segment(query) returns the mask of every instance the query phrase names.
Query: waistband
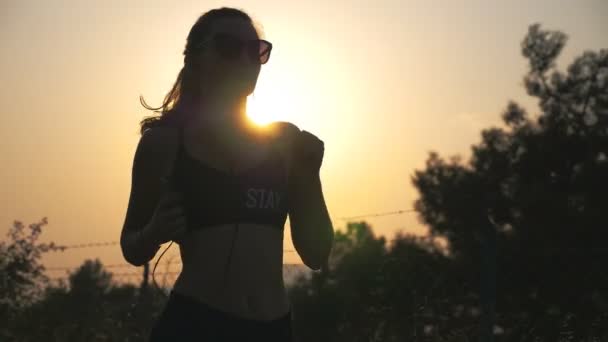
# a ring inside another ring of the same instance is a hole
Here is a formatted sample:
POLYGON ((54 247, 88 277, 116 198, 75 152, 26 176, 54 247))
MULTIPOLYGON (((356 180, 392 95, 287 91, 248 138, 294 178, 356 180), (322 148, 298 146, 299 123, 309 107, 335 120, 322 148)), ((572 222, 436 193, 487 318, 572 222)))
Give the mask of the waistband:
POLYGON ((199 300, 172 290, 170 293, 168 306, 177 306, 182 314, 186 314, 192 318, 196 317, 207 322, 213 321, 219 324, 234 324, 242 327, 247 326, 269 328, 275 326, 282 326, 291 321, 292 312, 291 309, 286 313, 280 317, 270 321, 250 319, 238 316, 234 314, 211 306, 199 300))

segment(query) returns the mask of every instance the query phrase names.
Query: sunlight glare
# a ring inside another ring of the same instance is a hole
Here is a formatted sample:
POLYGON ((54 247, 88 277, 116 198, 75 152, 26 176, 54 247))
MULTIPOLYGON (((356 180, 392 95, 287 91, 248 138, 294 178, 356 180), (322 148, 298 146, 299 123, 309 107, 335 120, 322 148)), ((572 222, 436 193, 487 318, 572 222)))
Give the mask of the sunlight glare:
POLYGON ((286 87, 282 86, 282 82, 274 82, 270 79, 269 82, 259 82, 254 93, 248 97, 247 104, 247 115, 256 125, 265 125, 272 122, 279 121, 286 121, 290 119, 288 111, 292 102, 292 97, 286 87))
POLYGON ((276 100, 262 92, 256 90, 256 93, 250 96, 249 96, 247 104, 247 115, 255 124, 260 125, 265 125, 271 122, 278 120, 277 115, 278 110, 278 106, 276 100))

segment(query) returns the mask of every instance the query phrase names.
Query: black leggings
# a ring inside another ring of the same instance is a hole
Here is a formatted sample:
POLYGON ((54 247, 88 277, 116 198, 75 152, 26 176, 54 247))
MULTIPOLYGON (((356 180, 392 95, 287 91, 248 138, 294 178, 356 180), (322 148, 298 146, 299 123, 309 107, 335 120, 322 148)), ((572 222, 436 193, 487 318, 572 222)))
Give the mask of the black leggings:
POLYGON ((241 318, 229 313, 219 310, 197 300, 172 291, 168 301, 161 314, 152 328, 149 338, 149 342, 166 341, 211 341, 215 342, 232 341, 249 341, 292 342, 291 310, 281 317, 271 321, 260 321, 241 318))

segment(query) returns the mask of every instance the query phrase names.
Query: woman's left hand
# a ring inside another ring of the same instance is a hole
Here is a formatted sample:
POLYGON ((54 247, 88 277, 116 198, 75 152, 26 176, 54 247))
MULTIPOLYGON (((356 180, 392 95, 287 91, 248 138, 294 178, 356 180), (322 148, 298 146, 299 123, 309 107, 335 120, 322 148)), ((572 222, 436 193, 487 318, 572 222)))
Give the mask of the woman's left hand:
POLYGON ((320 169, 324 154, 324 142, 308 131, 302 130, 292 123, 279 121, 274 123, 269 127, 270 133, 274 138, 277 147, 287 160, 290 166, 290 170, 294 175, 298 176, 302 175, 307 176, 318 174, 320 169))

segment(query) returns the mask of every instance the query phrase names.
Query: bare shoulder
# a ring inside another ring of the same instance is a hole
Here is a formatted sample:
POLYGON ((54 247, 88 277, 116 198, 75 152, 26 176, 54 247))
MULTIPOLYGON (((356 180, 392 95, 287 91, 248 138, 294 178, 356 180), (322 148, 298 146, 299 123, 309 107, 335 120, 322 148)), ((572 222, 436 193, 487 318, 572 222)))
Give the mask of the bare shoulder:
POLYGON ((269 123, 266 127, 272 142, 277 143, 281 145, 288 146, 292 145, 293 141, 301 131, 296 125, 290 122, 284 121, 277 121, 269 123))
POLYGON ((294 140, 301 131, 295 124, 285 121, 278 121, 268 124, 272 136, 273 144, 278 150, 285 163, 287 170, 290 170, 293 162, 293 144, 294 140))
POLYGON ((138 144, 135 154, 134 162, 134 166, 149 173, 155 174, 159 174, 168 167, 176 151, 179 140, 179 132, 177 127, 160 126, 147 129, 140 138, 138 144))
POLYGON ((177 137, 179 132, 177 127, 165 126, 156 126, 158 127, 153 127, 146 130, 141 137, 140 142, 142 144, 147 148, 159 147, 166 145, 170 141, 177 137))
POLYGON ((284 135, 291 136, 292 136, 300 132, 300 130, 297 125, 287 121, 276 121, 269 124, 270 129, 274 132, 275 132, 280 136, 284 135))

